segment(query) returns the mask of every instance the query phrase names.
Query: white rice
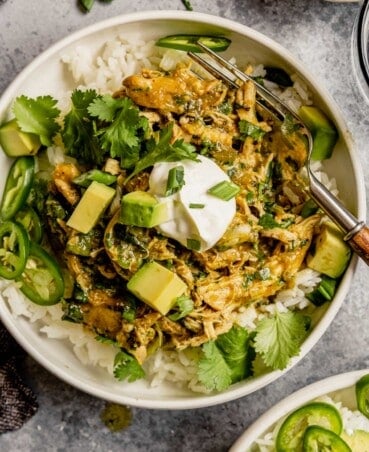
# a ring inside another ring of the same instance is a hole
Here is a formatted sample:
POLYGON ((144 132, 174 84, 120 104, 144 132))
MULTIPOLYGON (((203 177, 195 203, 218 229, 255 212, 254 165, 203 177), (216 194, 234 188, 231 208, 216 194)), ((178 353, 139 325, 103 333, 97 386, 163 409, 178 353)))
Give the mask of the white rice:
MULTIPOLYGON (((94 89, 101 93, 112 93, 120 88, 124 77, 139 72, 143 67, 167 70, 173 69, 179 61, 186 57, 184 52, 160 49, 154 46, 154 42, 128 41, 121 35, 104 45, 97 55, 88 47, 78 46, 71 52, 60 57, 69 69, 76 84, 81 89, 94 89)), ((92 334, 87 331, 80 325, 61 320, 62 313, 61 306, 41 307, 27 300, 14 284, 0 281, 0 289, 9 306, 12 313, 15 317, 21 316, 38 325, 40 332, 50 338, 69 341, 75 354, 83 364, 91 364, 105 368, 109 373, 113 372, 114 357, 117 350, 112 346, 97 342, 92 334)), ((276 311, 284 312, 289 309, 301 310, 307 307, 310 302, 305 296, 320 280, 319 275, 311 269, 304 269, 297 274, 295 287, 278 293, 275 303, 256 307, 255 303, 240 310, 238 320, 241 325, 251 330, 255 329, 259 320, 276 311)), ((146 361, 145 366, 150 386, 158 386, 165 380, 189 387, 192 391, 207 392, 197 379, 195 365, 186 352, 160 350, 146 361)), ((302 104, 311 104, 311 97, 305 83, 299 77, 293 76, 294 86, 283 91, 275 85, 270 85, 296 112, 302 104)), ((48 161, 53 165, 62 161, 65 157, 61 148, 54 146, 47 150, 48 161)), ((322 181, 332 189, 336 190, 335 186, 319 167, 317 170, 322 181)), ((253 75, 266 75, 262 65, 255 65, 253 75)))
MULTIPOLYGON (((343 429, 347 434, 351 436, 355 430, 361 430, 369 432, 369 420, 362 413, 357 410, 352 410, 343 405, 338 396, 333 395, 332 397, 325 395, 314 400, 327 403, 336 407, 342 417, 343 429)), ((256 440, 250 450, 253 452, 276 452, 275 444, 276 438, 280 427, 285 418, 283 418, 275 424, 263 437, 256 440)))

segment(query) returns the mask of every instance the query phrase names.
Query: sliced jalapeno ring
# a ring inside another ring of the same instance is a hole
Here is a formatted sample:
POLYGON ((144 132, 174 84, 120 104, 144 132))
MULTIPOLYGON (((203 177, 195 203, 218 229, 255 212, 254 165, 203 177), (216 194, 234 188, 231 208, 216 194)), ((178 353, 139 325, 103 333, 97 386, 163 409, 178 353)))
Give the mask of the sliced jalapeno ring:
POLYGON ((25 203, 30 191, 33 182, 35 162, 33 156, 24 156, 15 160, 10 169, 6 182, 0 209, 0 216, 2 220, 9 220, 13 218, 17 211, 21 209, 25 203))
POLYGON ((290 414, 283 422, 278 432, 276 440, 276 448, 277 452, 294 452, 298 450, 302 450, 303 438, 306 429, 311 425, 324 426, 338 435, 340 435, 342 430, 342 420, 339 412, 334 406, 323 402, 312 402, 298 409, 290 414))
POLYGON ((29 255, 24 271, 17 280, 21 283, 21 291, 32 301, 37 304, 46 306, 55 304, 59 302, 63 296, 64 292, 64 283, 61 271, 55 259, 50 255, 38 244, 31 241, 29 255))
POLYGON ((313 425, 315 426, 310 426, 306 429, 303 440, 303 452, 307 452, 326 451, 330 450, 336 452, 351 452, 351 449, 343 439, 332 431, 322 427, 313 425))
POLYGON ((17 212, 14 218, 16 222, 22 224, 28 233, 31 240, 37 243, 41 242, 42 236, 42 232, 43 234, 41 220, 36 212, 33 208, 29 206, 24 206, 21 210, 17 212))
POLYGON ((30 247, 29 242, 28 235, 23 226, 10 221, 5 222, 0 224, 0 276, 6 279, 14 279, 21 275, 25 267, 29 252, 30 247))
POLYGON ((212 50, 217 52, 224 51, 228 48, 231 43, 231 40, 225 37, 221 36, 209 36, 201 35, 181 34, 176 35, 172 35, 161 38, 156 42, 157 46, 175 49, 185 51, 202 52, 201 48, 197 44, 199 41, 212 50))
POLYGON ((357 404, 358 408, 359 411, 368 418, 369 418, 369 374, 367 374, 360 378, 357 382, 355 386, 357 404))

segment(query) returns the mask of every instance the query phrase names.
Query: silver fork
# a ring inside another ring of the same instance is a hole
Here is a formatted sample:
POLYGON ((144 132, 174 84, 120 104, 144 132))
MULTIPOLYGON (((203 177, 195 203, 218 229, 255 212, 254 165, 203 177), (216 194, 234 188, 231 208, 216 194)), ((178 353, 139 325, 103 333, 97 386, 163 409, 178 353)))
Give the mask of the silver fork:
POLYGON ((344 234, 344 239, 351 247, 356 254, 362 258, 367 265, 369 265, 369 228, 364 222, 357 219, 316 177, 313 172, 310 165, 313 142, 312 135, 300 117, 284 103, 273 93, 260 84, 251 77, 241 71, 235 66, 200 42, 197 42, 198 46, 207 54, 212 58, 208 60, 200 56, 198 53, 188 52, 189 56, 216 78, 222 80, 232 87, 238 88, 237 79, 244 81, 251 80, 255 85, 258 96, 257 103, 278 119, 282 121, 289 115, 293 117, 295 122, 301 127, 301 131, 306 135, 308 143, 308 157, 306 163, 307 172, 308 172, 310 196, 316 203, 342 230, 344 234), (215 61, 221 68, 214 66, 215 61))

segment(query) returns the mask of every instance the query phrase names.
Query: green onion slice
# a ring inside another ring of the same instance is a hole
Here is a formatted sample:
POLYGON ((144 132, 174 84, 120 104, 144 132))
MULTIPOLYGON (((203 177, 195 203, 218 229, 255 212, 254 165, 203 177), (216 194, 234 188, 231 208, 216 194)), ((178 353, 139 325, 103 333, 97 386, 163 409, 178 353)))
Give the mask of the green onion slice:
POLYGON ((165 196, 169 196, 177 192, 185 185, 184 176, 184 167, 182 166, 178 166, 169 170, 168 175, 166 189, 165 196))
POLYGON ((239 192, 241 188, 232 182, 228 181, 223 181, 208 189, 208 193, 225 201, 228 201, 235 197, 239 192))
POLYGON ((189 206, 189 208, 194 209, 203 209, 205 206, 205 204, 195 203, 190 203, 189 206))
POLYGON ((187 248, 195 251, 199 251, 201 247, 201 242, 199 239, 191 238, 187 238, 187 248))

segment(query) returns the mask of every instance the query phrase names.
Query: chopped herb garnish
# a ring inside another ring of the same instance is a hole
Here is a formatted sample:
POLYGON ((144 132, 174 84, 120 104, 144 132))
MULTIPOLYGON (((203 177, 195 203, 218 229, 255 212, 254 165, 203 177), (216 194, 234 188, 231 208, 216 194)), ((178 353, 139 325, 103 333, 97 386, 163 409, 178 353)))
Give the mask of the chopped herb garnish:
POLYGON ((184 176, 184 167, 182 166, 176 166, 178 167, 171 168, 168 173, 167 183, 166 188, 165 196, 169 196, 172 195, 177 192, 185 185, 184 176))
POLYGON ((265 134, 265 131, 258 126, 248 121, 244 120, 240 120, 239 123, 239 129, 242 140, 249 136, 256 140, 261 140, 265 134))
POLYGON ((222 181, 209 189, 208 192, 210 194, 225 201, 228 201, 233 198, 239 193, 240 189, 241 188, 232 182, 228 181, 222 181))
POLYGON ((189 206, 189 208, 194 209, 203 209, 205 206, 205 204, 195 203, 190 203, 189 206))
POLYGON ((195 251, 199 251, 201 247, 201 241, 197 239, 192 238, 188 238, 187 241, 187 248, 195 251))
POLYGON ((176 321, 186 316, 191 312, 192 312, 194 307, 193 300, 189 297, 185 295, 182 295, 176 299, 176 302, 174 308, 177 311, 167 317, 171 320, 176 321))
POLYGON ((290 135, 299 130, 301 126, 295 120, 292 115, 288 114, 287 114, 281 125, 281 132, 285 135, 290 135))
POLYGON ((280 224, 275 220, 274 216, 270 213, 266 213, 260 217, 259 221, 259 225, 263 227, 265 229, 282 228, 286 228, 295 222, 293 217, 282 220, 280 224))

